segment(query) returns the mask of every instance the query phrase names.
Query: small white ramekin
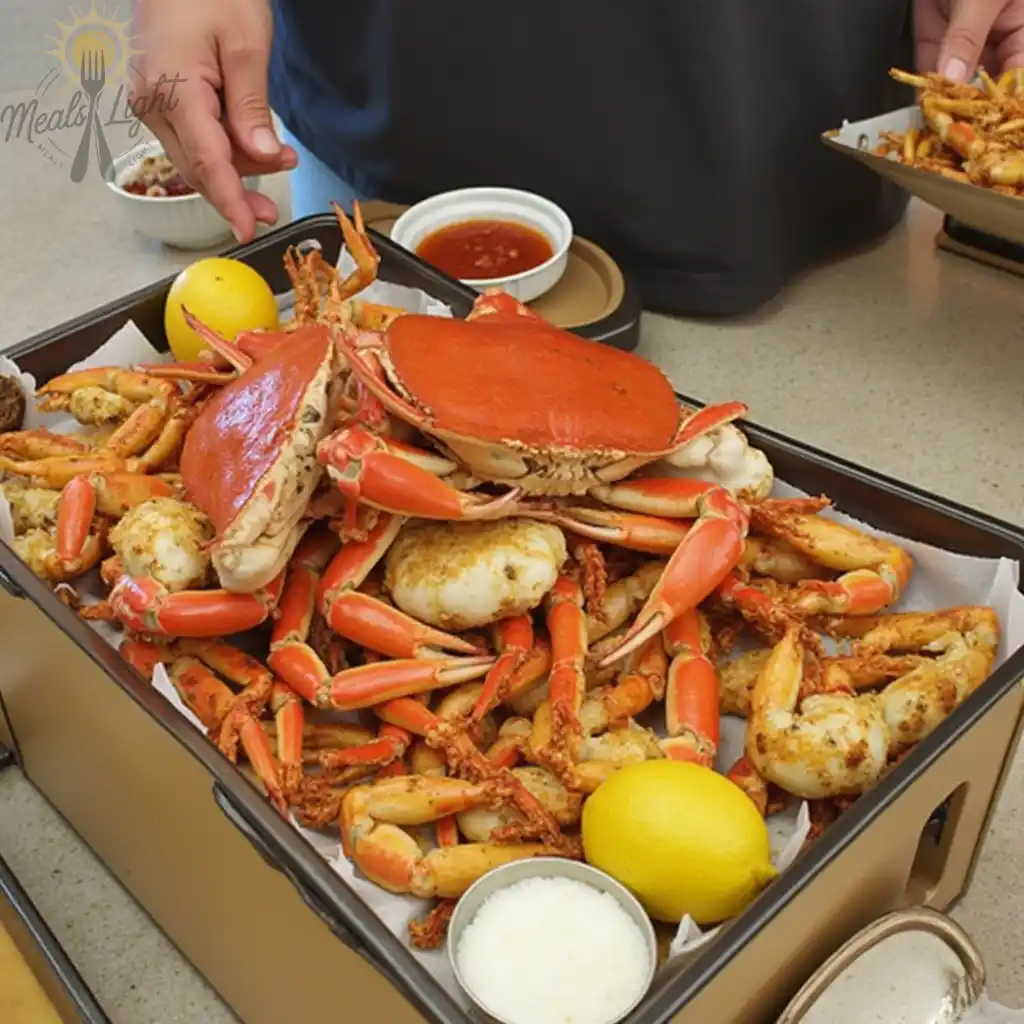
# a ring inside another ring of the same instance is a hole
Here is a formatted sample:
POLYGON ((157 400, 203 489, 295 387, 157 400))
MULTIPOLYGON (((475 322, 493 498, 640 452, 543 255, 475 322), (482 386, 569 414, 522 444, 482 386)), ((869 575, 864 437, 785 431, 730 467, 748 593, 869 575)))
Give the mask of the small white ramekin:
MULTIPOLYGON (((629 1016, 644 998, 654 979, 658 965, 657 938, 651 921, 640 903, 626 887, 605 873, 583 862, 557 857, 539 857, 507 863, 486 873, 467 889, 457 903, 449 923, 446 944, 448 962, 460 989, 473 1004, 470 1016, 481 1024, 511 1024, 508 1020, 497 1016, 479 998, 466 983, 459 966, 458 947, 462 935, 486 900, 500 889, 524 880, 534 878, 566 878, 586 884, 613 897, 639 929, 644 939, 648 955, 647 975, 642 987, 637 990, 634 1003, 605 1024, 615 1024, 629 1016)), ((503 969, 500 963, 495 965, 496 970, 503 969)))
MULTIPOLYGON (((125 191, 121 185, 144 157, 163 155, 163 147, 155 140, 138 146, 116 158, 106 176, 106 184, 128 224, 141 233, 173 247, 186 250, 198 250, 212 248, 233 238, 231 225, 202 194, 194 193, 182 196, 162 197, 139 196, 125 191)), ((243 178, 245 187, 250 190, 258 189, 260 176, 243 178)))
POLYGON ((522 302, 529 302, 550 290, 562 278, 568 259, 568 253, 573 237, 573 225, 567 214, 552 201, 530 192, 500 187, 473 187, 435 195, 409 208, 395 221, 391 233, 392 240, 413 253, 427 235, 450 224, 476 219, 508 220, 524 224, 544 234, 551 243, 553 254, 546 262, 532 269, 505 277, 482 279, 464 279, 462 283, 481 291, 489 287, 501 288, 522 302))

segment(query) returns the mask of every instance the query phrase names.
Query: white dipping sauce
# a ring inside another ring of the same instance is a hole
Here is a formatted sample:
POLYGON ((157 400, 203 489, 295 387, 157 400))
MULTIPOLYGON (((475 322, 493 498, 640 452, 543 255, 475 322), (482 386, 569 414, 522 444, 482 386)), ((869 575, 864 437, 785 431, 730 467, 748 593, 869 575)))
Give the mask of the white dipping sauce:
POLYGON ((464 985, 492 1015, 517 1024, 609 1024, 627 1013, 645 989, 650 968, 650 952, 644 934, 614 897, 582 882, 562 877, 536 877, 517 882, 488 896, 459 938, 455 956, 464 985))

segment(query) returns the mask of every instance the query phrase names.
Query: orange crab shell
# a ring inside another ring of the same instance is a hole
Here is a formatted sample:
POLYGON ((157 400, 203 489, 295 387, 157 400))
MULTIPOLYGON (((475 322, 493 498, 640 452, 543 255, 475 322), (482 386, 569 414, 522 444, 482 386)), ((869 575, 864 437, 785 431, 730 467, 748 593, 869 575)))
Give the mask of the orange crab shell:
MULTIPOLYGON (((182 449, 179 470, 188 498, 209 517, 218 535, 222 535, 241 514, 297 432, 309 392, 333 357, 333 340, 328 326, 314 325, 296 330, 280 345, 212 397, 195 419, 182 449)), ((274 495, 264 495, 272 502, 274 495)))
POLYGON ((670 382, 655 365, 638 356, 581 338, 534 315, 522 315, 498 310, 479 313, 476 319, 461 320, 411 314, 394 320, 384 336, 390 361, 405 393, 421 411, 428 427, 494 444, 513 441, 536 448, 599 452, 652 453, 671 449, 680 425, 681 409, 670 382))

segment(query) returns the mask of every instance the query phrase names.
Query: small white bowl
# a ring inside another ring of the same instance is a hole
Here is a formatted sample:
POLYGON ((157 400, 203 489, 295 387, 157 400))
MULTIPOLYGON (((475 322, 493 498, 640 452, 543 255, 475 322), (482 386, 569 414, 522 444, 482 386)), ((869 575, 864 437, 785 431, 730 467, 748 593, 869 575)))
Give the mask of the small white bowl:
MULTIPOLYGON (((212 248, 233 238, 231 225, 213 206, 207 199, 197 192, 182 196, 162 197, 139 196, 125 191, 121 186, 144 157, 164 155, 163 147, 155 140, 136 147, 114 159, 112 168, 106 173, 106 183, 128 223, 141 233, 176 248, 187 250, 198 250, 212 248)), ((258 188, 260 176, 253 176, 242 179, 246 189, 254 190, 258 188)))
POLYGON ((561 279, 567 265, 569 248, 573 238, 573 225, 567 214, 552 201, 530 192, 500 187, 473 187, 435 195, 409 208, 393 224, 391 235, 393 241, 414 253, 426 236, 443 227, 468 220, 491 219, 519 222, 542 233, 551 243, 553 254, 546 262, 530 270, 503 277, 483 279, 463 279, 463 283, 480 291, 490 287, 501 288, 522 302, 529 302, 548 291, 561 279))
POLYGON ((462 977, 457 954, 460 938, 486 900, 497 891, 526 879, 537 878, 566 878, 583 883, 614 898, 642 933, 648 954, 648 968, 643 987, 638 991, 632 1004, 616 1016, 606 1020, 604 1024, 616 1024, 630 1015, 646 996, 657 972, 658 962, 657 939, 651 920, 639 902, 627 888, 607 874, 583 862, 557 857, 537 857, 507 863, 484 874, 460 897, 450 919, 446 941, 448 962, 460 989, 473 1004, 470 1016, 480 1024, 511 1024, 507 1019, 495 1015, 477 996, 462 977))

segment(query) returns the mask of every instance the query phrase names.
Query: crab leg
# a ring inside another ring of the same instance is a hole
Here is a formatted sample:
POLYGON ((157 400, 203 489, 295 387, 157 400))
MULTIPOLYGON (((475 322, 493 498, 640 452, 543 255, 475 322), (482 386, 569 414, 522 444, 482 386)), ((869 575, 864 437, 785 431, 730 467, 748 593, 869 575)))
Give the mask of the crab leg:
POLYGON ((73 394, 84 388, 99 388, 136 403, 147 403, 155 399, 169 404, 177 394, 175 385, 148 375, 116 367, 98 367, 66 373, 52 379, 36 392, 38 409, 49 412, 65 411, 70 408, 73 394))
POLYGON ((668 662, 661 636, 656 634, 643 644, 632 657, 626 669, 614 685, 608 685, 588 694, 581 708, 580 717, 583 734, 588 738, 593 734, 606 731, 642 713, 657 699, 665 696, 668 662))
POLYGON ((682 614, 664 629, 665 646, 672 660, 669 666, 666 693, 666 722, 668 737, 662 744, 662 749, 671 759, 694 761, 707 767, 713 767, 719 739, 719 683, 716 669, 709 657, 711 642, 710 632, 701 613, 695 608, 682 614))
MULTIPOLYGON (((353 201, 353 223, 337 203, 332 203, 343 237, 345 246, 356 265, 356 269, 337 285, 337 294, 334 301, 343 301, 363 290, 375 281, 380 260, 366 232, 359 203, 353 201)), ((336 280, 336 272, 332 277, 336 280)))
POLYGON ((271 672, 257 660, 227 642, 214 640, 182 639, 175 644, 176 650, 199 659, 220 676, 242 689, 241 694, 234 698, 231 707, 220 723, 218 746, 229 760, 236 761, 239 734, 245 721, 250 718, 258 718, 270 699, 274 681, 271 672))
MULTIPOLYGON (((622 511, 572 506, 558 509, 549 516, 567 529, 599 542, 636 551, 657 555, 671 555, 685 538, 693 525, 691 520, 677 520, 622 511)), ((535 518, 548 518, 545 514, 535 518)))
POLYGON ((339 430, 320 442, 317 451, 318 460, 327 466, 329 475, 341 494, 352 503, 362 502, 397 515, 442 520, 463 520, 493 518, 508 513, 519 497, 519 489, 512 489, 494 499, 459 491, 407 457, 408 446, 395 446, 358 425, 350 425, 339 430))
POLYGON ((422 693, 471 681, 485 675, 495 660, 489 656, 445 659, 402 659, 365 665, 345 670, 332 677, 326 689, 317 693, 317 703, 322 707, 345 711, 371 707, 383 701, 422 693))
POLYGON ((482 652, 471 643, 423 624, 393 607, 357 590, 391 545, 405 521, 400 517, 383 514, 364 542, 349 542, 343 545, 325 570, 317 592, 317 598, 321 613, 332 630, 364 647, 394 658, 436 657, 439 649, 474 655, 482 652))
POLYGON ((119 652, 124 660, 148 682, 152 682, 152 677, 157 665, 163 663, 167 660, 167 652, 156 643, 135 639, 127 639, 120 645, 119 652))
POLYGON ((549 733, 539 740, 535 731, 533 746, 537 758, 554 773, 563 778, 571 774, 572 758, 571 754, 583 733, 579 717, 586 689, 584 669, 588 647, 588 633, 582 590, 578 582, 570 576, 561 575, 547 597, 547 624, 552 646, 552 667, 548 682, 551 728, 549 733))
POLYGON ((276 746, 282 792, 289 802, 297 793, 303 777, 303 754, 305 735, 304 710, 300 699, 289 687, 279 681, 275 681, 271 689, 270 704, 274 717, 276 746))
POLYGON ((452 775, 465 775, 478 780, 489 780, 499 787, 507 802, 513 803, 526 819, 528 829, 558 849, 566 850, 566 843, 556 820, 507 768, 492 761, 475 746, 463 730, 444 721, 419 701, 409 697, 385 702, 373 710, 382 720, 426 739, 429 744, 440 746, 445 752, 452 775))
POLYGON ((502 864, 527 857, 558 854, 560 847, 536 843, 508 845, 486 844, 463 844, 439 848, 425 855, 413 837, 398 826, 426 824, 451 813, 496 802, 498 798, 493 782, 476 783, 458 779, 419 776, 389 780, 370 786, 358 786, 348 791, 342 800, 341 823, 343 850, 369 879, 389 891, 425 897, 457 898, 479 877, 502 864))
POLYGON ((62 488, 77 476, 94 472, 111 472, 125 469, 125 461, 102 449, 89 454, 56 455, 34 460, 17 460, 0 456, 0 471, 5 471, 13 475, 28 478, 37 485, 50 488, 62 488))
POLYGON ((763 818, 767 814, 768 806, 768 783, 756 770, 746 754, 742 754, 726 773, 726 777, 746 793, 763 818))
POLYGON ((110 606, 117 618, 130 629, 144 633, 175 637, 218 637, 252 629, 264 622, 276 605, 281 586, 281 576, 261 591, 247 594, 216 590, 170 592, 152 577, 132 577, 124 574, 116 583, 108 598, 110 606))
MULTIPOLYGON (((231 712, 236 698, 230 689, 198 658, 186 655, 174 661, 167 672, 181 698, 211 733, 218 729, 231 712)), ((238 735, 247 758, 264 786, 271 801, 281 814, 288 813, 277 764, 270 746, 269 738, 256 719, 246 715, 239 727, 238 735)))
POLYGON ((57 456, 94 454, 95 450, 93 446, 73 437, 56 433, 44 428, 11 432, 0 436, 0 455, 6 458, 14 458, 26 460, 40 460, 57 456))
POLYGON ((74 559, 81 553, 95 514, 118 518, 134 507, 150 499, 173 496, 176 490, 161 478, 124 472, 86 474, 73 478, 62 490, 58 507, 57 528, 57 546, 60 557, 66 560, 74 559))
POLYGON ((267 663, 271 670, 308 701, 315 704, 319 692, 330 683, 331 674, 318 654, 307 642, 315 610, 316 596, 322 570, 337 551, 338 539, 327 530, 315 530, 307 533, 299 543, 286 571, 286 578, 270 640, 267 663))
POLYGON ((836 580, 804 580, 797 584, 790 603, 801 615, 838 614, 874 614, 897 600, 913 571, 913 562, 908 552, 888 542, 826 518, 769 507, 754 506, 752 514, 758 527, 828 568, 845 573, 836 580))
POLYGON ((496 645, 500 656, 486 676, 478 698, 470 713, 469 720, 472 724, 479 722, 492 710, 504 701, 517 672, 522 668, 534 643, 533 623, 529 613, 503 620, 495 626, 496 645))
POLYGON ((637 618, 618 646, 600 660, 599 667, 606 667, 618 661, 668 625, 680 614, 698 606, 732 571, 741 558, 748 525, 747 514, 737 501, 724 489, 716 485, 692 481, 678 481, 693 489, 694 503, 689 509, 699 513, 696 523, 668 561, 664 572, 637 618))

